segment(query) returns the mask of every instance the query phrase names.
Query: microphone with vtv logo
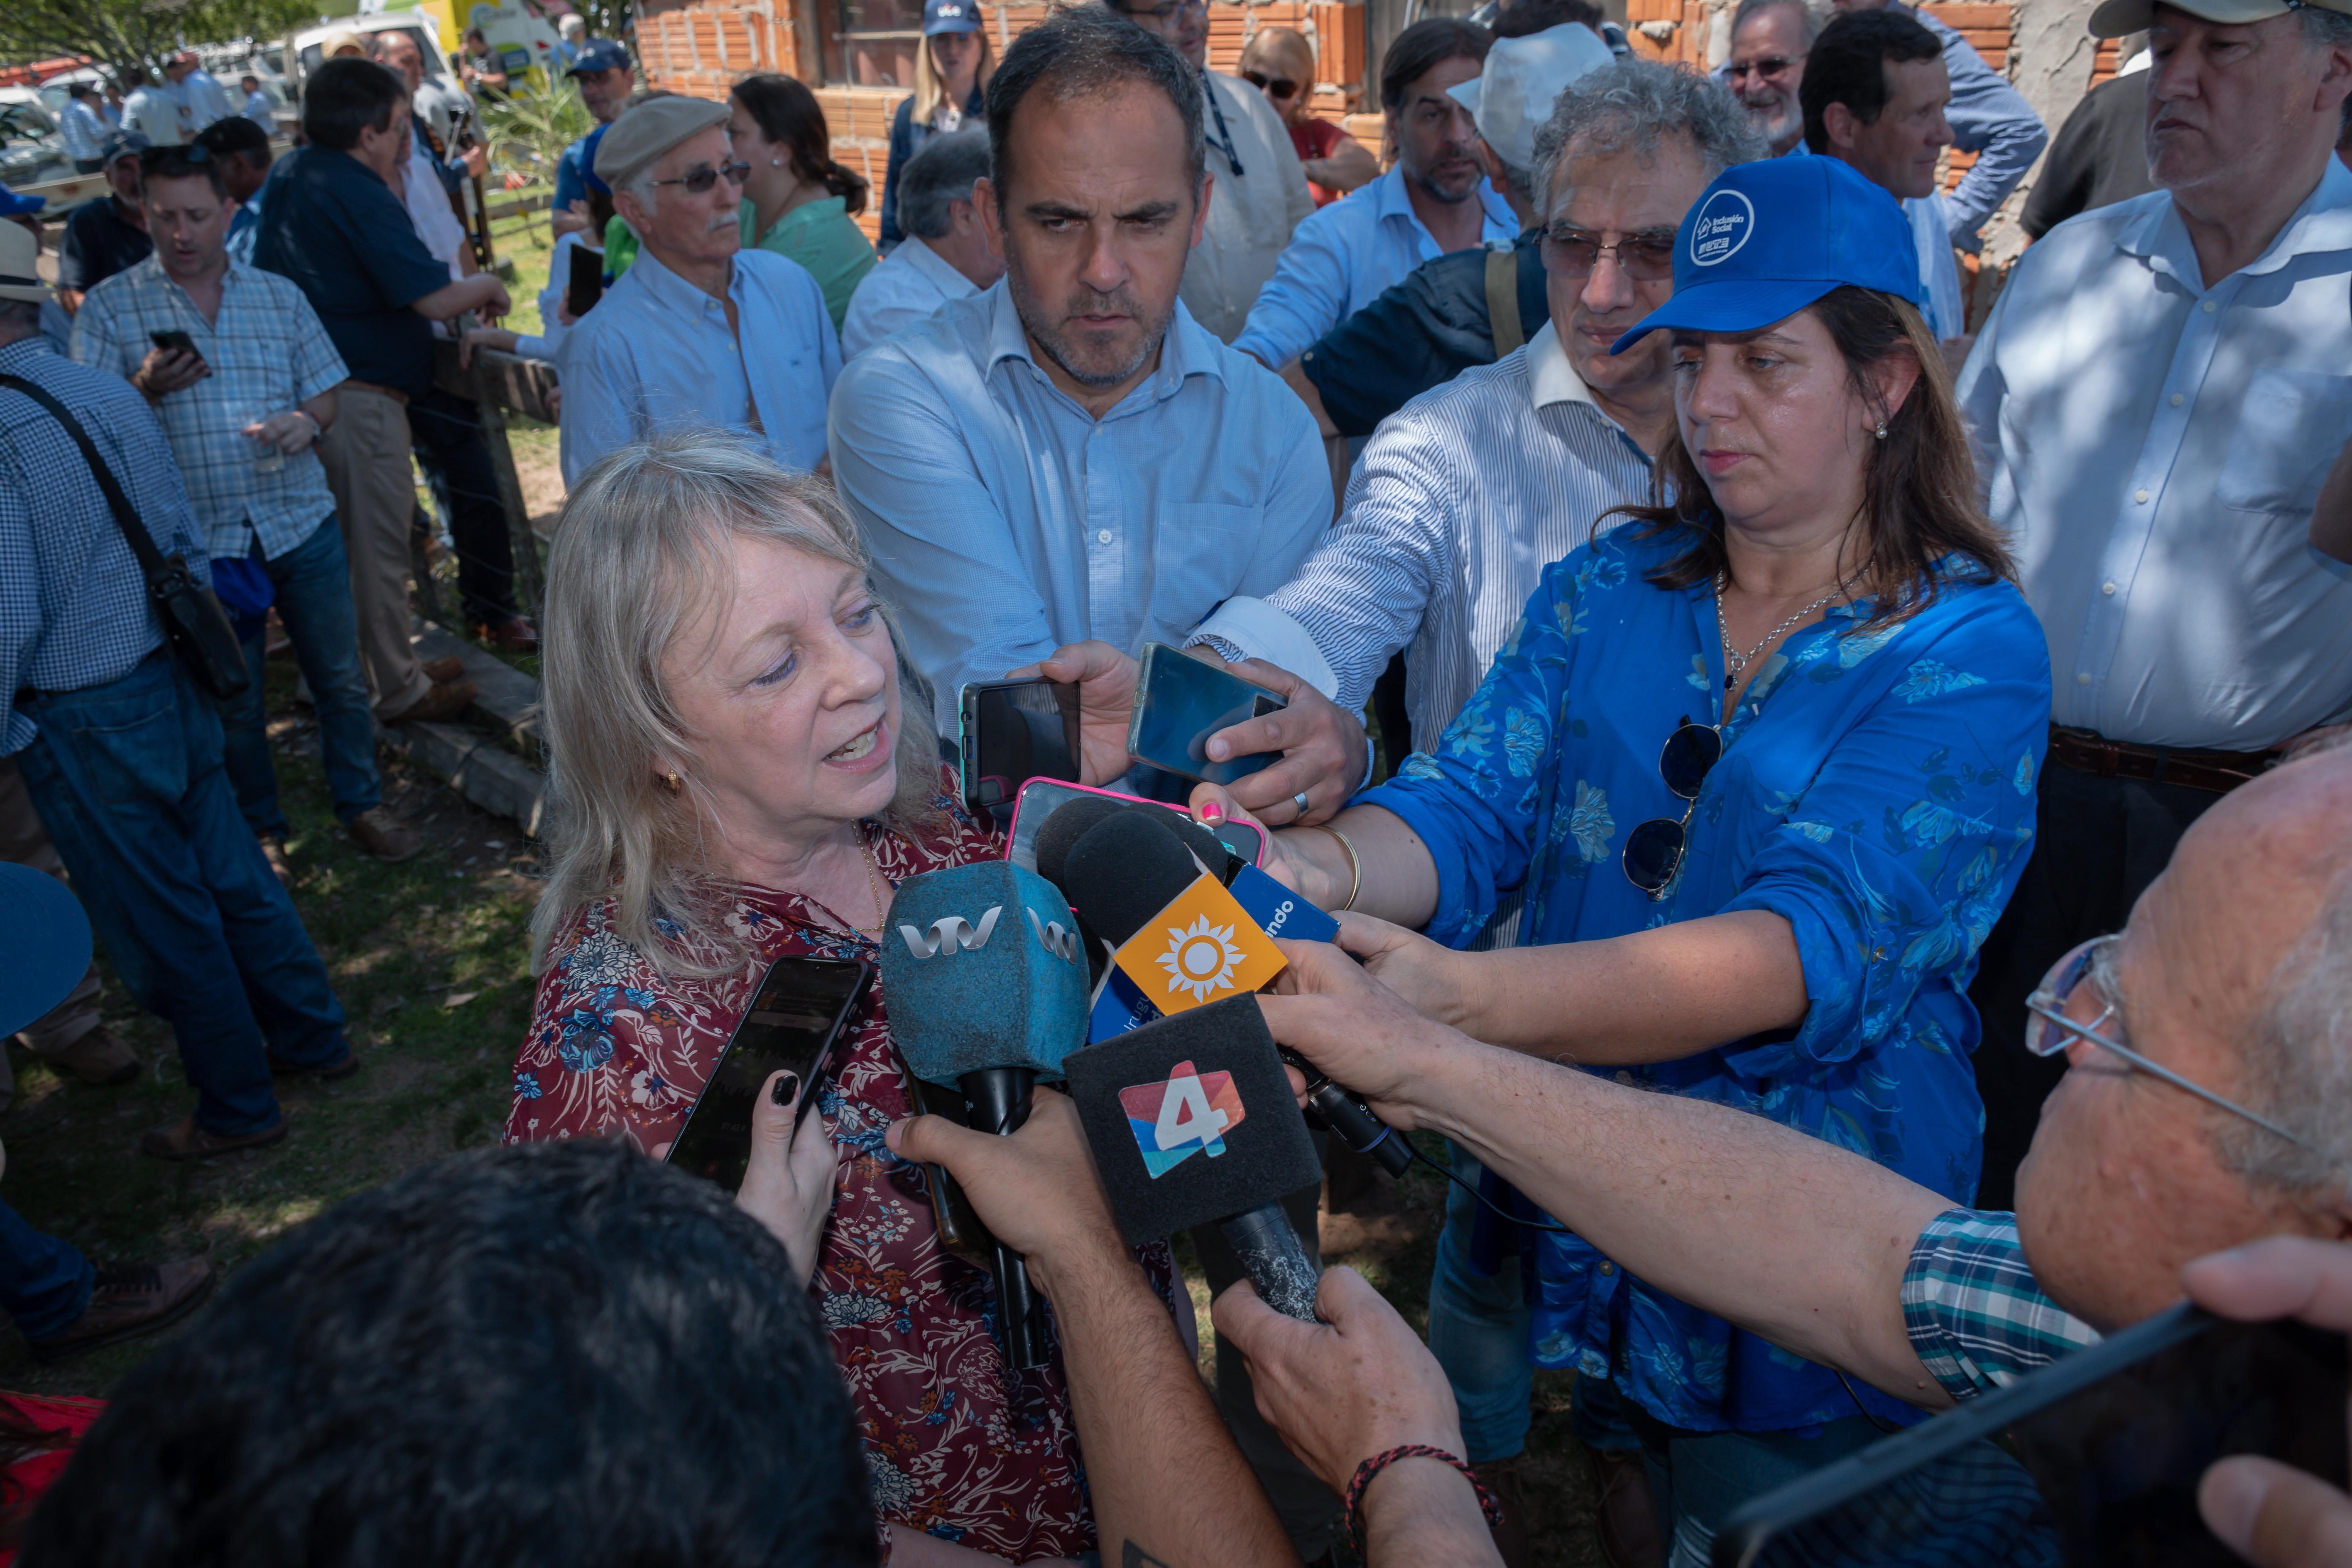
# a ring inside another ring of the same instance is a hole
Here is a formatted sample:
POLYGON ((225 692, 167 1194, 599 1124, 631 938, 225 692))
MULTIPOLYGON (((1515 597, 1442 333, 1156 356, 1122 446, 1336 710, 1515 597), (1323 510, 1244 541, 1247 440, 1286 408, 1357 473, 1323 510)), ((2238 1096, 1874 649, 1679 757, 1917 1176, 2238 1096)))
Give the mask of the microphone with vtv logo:
MULTIPOLYGON (((1025 1122, 1034 1083, 1061 1078, 1064 1056, 1083 1042, 1087 1011, 1087 970, 1068 904, 1043 878, 1003 861, 980 861, 909 879, 899 886, 890 906, 881 943, 880 985, 895 1042, 916 1085, 917 1106, 987 1133, 1007 1135, 1025 1122)), ((929 1173, 945 1247, 960 1233, 986 1248, 998 1286, 1003 1343, 1009 1364, 1020 1370, 1043 1365, 1048 1358, 1044 1316, 1020 1257, 985 1236, 950 1178, 935 1165, 929 1173)))

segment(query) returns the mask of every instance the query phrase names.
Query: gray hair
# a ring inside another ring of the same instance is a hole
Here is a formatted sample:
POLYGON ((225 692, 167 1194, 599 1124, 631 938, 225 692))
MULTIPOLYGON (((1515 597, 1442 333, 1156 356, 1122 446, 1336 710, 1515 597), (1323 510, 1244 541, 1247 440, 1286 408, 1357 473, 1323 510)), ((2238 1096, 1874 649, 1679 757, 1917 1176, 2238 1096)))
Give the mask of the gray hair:
POLYGON ((2235 1116, 2220 1115, 2213 1119, 2225 1163, 2252 1183, 2289 1193, 2325 1191, 2335 1200, 2352 1191, 2352 868, 2337 875, 2312 926, 2272 972, 2269 1002, 2250 1027, 2241 1092, 2247 1106, 2301 1138, 2309 1148, 2296 1146, 2235 1116))
POLYGON ((1776 7, 1787 6, 1800 13, 1802 47, 1809 51, 1825 26, 1825 19, 1817 6, 1809 0, 1741 0, 1734 13, 1727 37, 1736 38, 1741 26, 1753 16, 1776 7))
POLYGON ((2314 47, 2324 49, 2352 45, 2352 14, 2328 9, 2317 5, 2305 5, 2299 9, 2306 42, 2314 47))
MULTIPOLYGON (((722 923, 732 896, 708 862, 706 788, 697 777, 699 740, 682 721, 665 667, 669 651, 689 626, 732 593, 729 545, 733 539, 762 540, 865 574, 871 564, 860 536, 827 481, 786 472, 733 435, 701 429, 657 437, 609 452, 568 496, 550 555, 542 616, 541 716, 551 783, 550 879, 532 921, 535 963, 543 965, 551 940, 576 910, 605 898, 614 901, 609 927, 666 973, 710 975, 739 967, 747 952, 722 923), (667 753, 684 767, 682 787, 674 795, 656 776, 656 759, 667 753)), ((937 822, 940 758, 928 691, 901 655, 897 795, 881 819, 895 829, 918 830, 937 822)), ((896 621, 882 608, 895 647, 903 648, 896 621)))
POLYGON ((1621 60, 1582 77, 1560 93, 1550 117, 1536 137, 1533 202, 1542 221, 1549 220, 1559 167, 1565 159, 1629 151, 1643 156, 1654 153, 1662 135, 1687 137, 1710 180, 1731 165, 1763 160, 1769 151, 1743 110, 1725 87, 1693 72, 1647 61, 1621 60))
POLYGON ((950 230, 950 203, 971 198, 974 184, 990 173, 991 153, 985 130, 974 128, 929 138, 905 163, 898 177, 898 211, 900 226, 906 233, 926 239, 943 238, 950 230))

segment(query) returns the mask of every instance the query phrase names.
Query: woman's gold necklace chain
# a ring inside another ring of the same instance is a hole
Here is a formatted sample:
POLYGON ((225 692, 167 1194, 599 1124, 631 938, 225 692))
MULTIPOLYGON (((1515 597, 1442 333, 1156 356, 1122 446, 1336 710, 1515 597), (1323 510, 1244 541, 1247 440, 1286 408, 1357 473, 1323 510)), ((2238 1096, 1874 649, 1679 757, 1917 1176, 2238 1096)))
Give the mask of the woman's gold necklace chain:
POLYGON ((1729 637, 1724 608, 1724 593, 1727 584, 1727 574, 1718 574, 1714 586, 1719 634, 1725 658, 1725 690, 1729 691, 1751 661, 1790 629, 1838 597, 1853 580, 1851 576, 1842 580, 1821 596, 1782 621, 1745 654, 1736 653, 1729 637))
MULTIPOLYGON (((887 923, 887 909, 890 900, 873 852, 865 825, 861 823, 857 828, 859 846, 876 900, 877 923, 871 931, 877 941, 883 936, 887 923)), ((857 928, 862 931, 866 928, 857 928)))

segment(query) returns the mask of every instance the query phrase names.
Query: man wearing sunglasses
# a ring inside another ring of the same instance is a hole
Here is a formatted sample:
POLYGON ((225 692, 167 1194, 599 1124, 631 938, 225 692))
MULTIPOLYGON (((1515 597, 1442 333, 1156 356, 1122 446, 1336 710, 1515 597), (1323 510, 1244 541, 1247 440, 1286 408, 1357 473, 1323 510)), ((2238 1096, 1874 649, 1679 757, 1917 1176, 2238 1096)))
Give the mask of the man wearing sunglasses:
POLYGON ((642 238, 640 257, 572 331, 565 345, 562 467, 570 484, 609 450, 667 428, 695 423, 741 433, 789 471, 816 471, 826 462, 826 401, 842 365, 837 340, 816 279, 802 266, 772 252, 742 249, 738 210, 747 167, 734 159, 726 130, 728 104, 667 96, 643 102, 614 120, 595 148, 593 172, 613 189, 615 208, 642 238))
POLYGON ((1804 130, 1799 94, 1808 55, 1822 27, 1812 8, 1800 0, 1742 0, 1733 16, 1730 53, 1718 75, 1747 112, 1774 156, 1788 154, 1801 142, 1804 130))
MULTIPOLYGON (((2352 750, 2340 748, 2279 769, 2222 800, 2190 829, 2122 931, 2062 956, 2028 1002, 2026 1048, 2067 1064, 2020 1175, 2016 1213, 1973 1211, 1829 1142, 1721 1105, 1654 1093, 1483 1044, 1429 1021, 1329 946, 1286 942, 1286 994, 1261 1001, 1275 1038, 1360 1094, 1395 1128, 1444 1131, 1628 1274, 1852 1379, 1931 1410, 1988 1391, 2179 1299, 2188 1261, 2273 1235, 2339 1242, 2352 1237, 2352 750)), ((2265 1305, 2249 1276, 2280 1274, 2279 1258, 2203 1262, 2190 1278, 2200 1300, 2237 1317, 2281 1316, 2324 1294, 2314 1279, 2283 1281, 2265 1305)), ((2235 1461, 2207 1513, 2227 1539, 2244 1543, 2264 1507, 2347 1510, 2344 1502, 2235 1461)), ((1370 928, 1347 921, 1341 942, 1360 947, 1370 928)))
POLYGON ((1214 177, 1206 224, 1186 263, 1180 296, 1196 321, 1225 343, 1240 335, 1253 306, 1301 221, 1316 209, 1303 168, 1282 120, 1253 83, 1206 68, 1207 10, 1205 0, 1159 0, 1147 6, 1107 0, 1108 7, 1165 41, 1202 77, 1210 163, 1214 177))

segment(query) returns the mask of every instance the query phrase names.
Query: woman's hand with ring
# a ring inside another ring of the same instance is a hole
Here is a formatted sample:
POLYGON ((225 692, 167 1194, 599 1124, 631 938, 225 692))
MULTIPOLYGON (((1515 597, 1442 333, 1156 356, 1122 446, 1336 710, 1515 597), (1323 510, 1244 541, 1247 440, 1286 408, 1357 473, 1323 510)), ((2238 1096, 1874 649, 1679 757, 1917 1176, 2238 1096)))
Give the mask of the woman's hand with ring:
POLYGON ((814 1273, 822 1236, 833 1205, 839 1155, 821 1111, 814 1110, 795 1131, 793 1119, 800 1094, 815 1091, 788 1070, 772 1074, 754 1098, 751 1157, 737 1199, 738 1206, 761 1222, 785 1248, 797 1280, 804 1285, 814 1273))
POLYGON ((1350 877, 1344 864, 1335 875, 1311 857, 1315 840, 1323 840, 1335 855, 1341 853, 1326 834, 1277 833, 1240 805, 1226 787, 1204 783, 1194 787, 1190 803, 1194 819, 1212 828, 1225 821, 1239 821, 1257 829, 1269 847, 1261 867, 1266 873, 1320 908, 1331 909, 1346 900, 1350 877))
POLYGON ((1249 754, 1281 753, 1276 763, 1234 781, 1234 798, 1250 810, 1279 814, 1285 826, 1322 822, 1333 816, 1368 778, 1368 752, 1363 725, 1301 677, 1256 658, 1221 667, 1286 699, 1286 706, 1276 712, 1232 725, 1209 737, 1206 754, 1217 763, 1249 754), (1303 810, 1296 803, 1302 795, 1308 803, 1303 810))

